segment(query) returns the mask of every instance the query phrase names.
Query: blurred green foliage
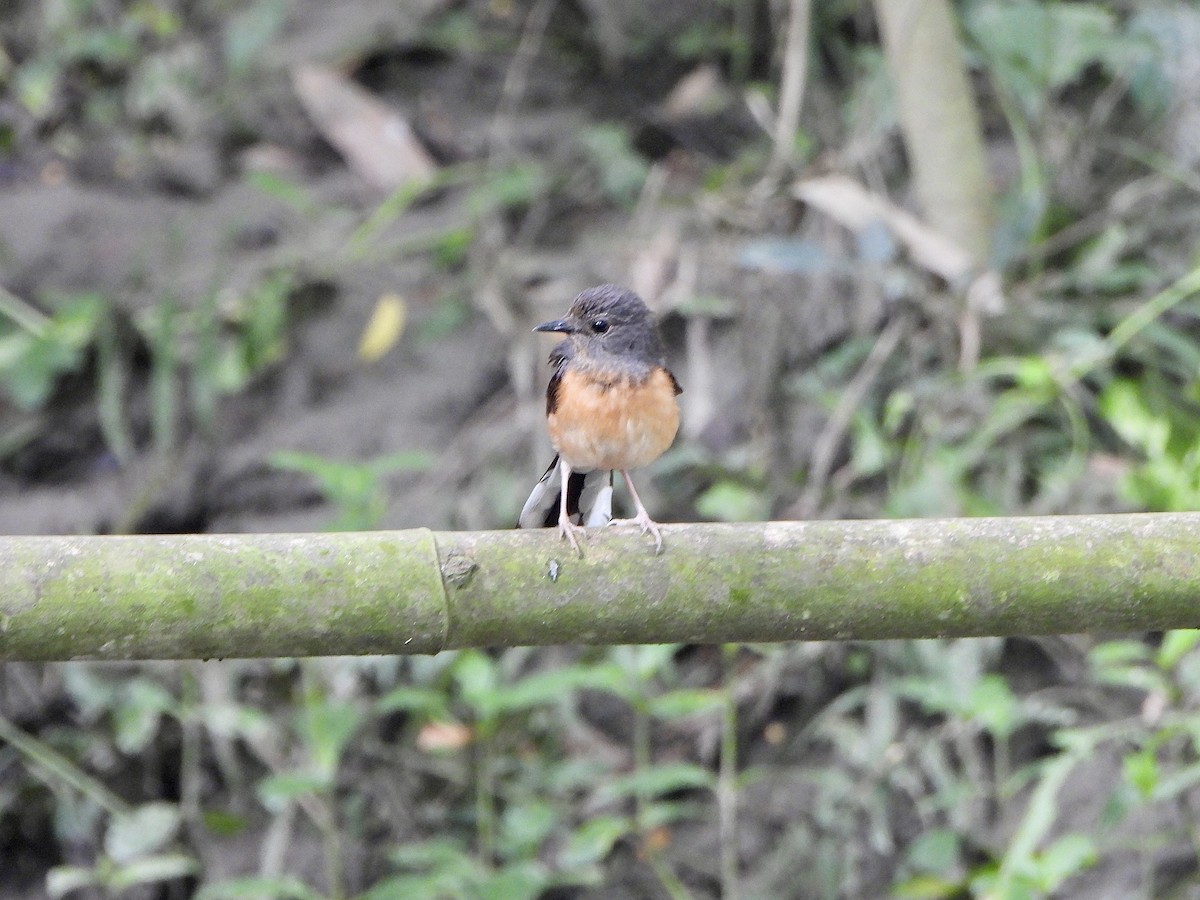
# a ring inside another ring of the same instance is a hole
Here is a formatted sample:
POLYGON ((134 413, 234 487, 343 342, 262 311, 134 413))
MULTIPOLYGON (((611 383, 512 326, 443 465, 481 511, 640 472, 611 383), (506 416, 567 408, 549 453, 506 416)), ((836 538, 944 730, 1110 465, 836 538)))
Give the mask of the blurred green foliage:
POLYGON ((387 496, 383 489, 386 476, 398 472, 423 470, 432 465, 433 461, 429 454, 419 451, 404 451, 366 462, 342 463, 314 454, 295 451, 276 451, 268 461, 276 468, 305 473, 316 480, 325 496, 339 511, 338 517, 328 528, 333 531, 351 531, 376 529, 387 508, 387 496))
POLYGON ((82 367, 89 347, 95 339, 106 306, 105 299, 94 293, 63 299, 56 303, 57 311, 42 327, 0 326, 0 384, 13 402, 26 409, 34 409, 44 404, 63 375, 76 371, 82 367))

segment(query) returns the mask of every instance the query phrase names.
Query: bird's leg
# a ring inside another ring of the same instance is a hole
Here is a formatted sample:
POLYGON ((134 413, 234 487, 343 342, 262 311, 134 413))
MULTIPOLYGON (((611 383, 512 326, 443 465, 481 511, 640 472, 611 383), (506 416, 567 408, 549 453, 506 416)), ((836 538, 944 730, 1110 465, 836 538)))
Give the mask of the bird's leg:
POLYGON ((570 520, 567 509, 568 484, 571 473, 571 466, 560 456, 559 462, 561 478, 559 527, 560 535, 568 541, 580 558, 583 554, 575 532, 584 535, 584 528, 573 524, 570 520))
POLYGON ((622 468, 621 472, 635 505, 636 511, 635 517, 628 519, 612 519, 609 525, 635 525, 639 526, 643 534, 649 533, 654 537, 656 544, 656 555, 661 554, 662 542, 662 536, 659 527, 650 517, 638 495, 628 471, 622 468))

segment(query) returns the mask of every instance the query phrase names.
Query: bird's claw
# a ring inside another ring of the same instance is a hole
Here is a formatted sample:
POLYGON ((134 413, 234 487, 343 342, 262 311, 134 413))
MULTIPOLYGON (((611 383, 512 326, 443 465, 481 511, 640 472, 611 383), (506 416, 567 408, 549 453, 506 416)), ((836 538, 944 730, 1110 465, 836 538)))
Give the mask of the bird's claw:
POLYGON ((642 534, 650 534, 655 540, 655 555, 660 555, 663 541, 660 528, 643 509, 636 517, 625 519, 613 519, 609 521, 609 526, 626 526, 635 525, 639 527, 642 534))
POLYGON ((579 557, 583 558, 583 552, 579 542, 579 537, 585 536, 585 529, 581 526, 575 525, 568 519, 559 519, 559 530, 561 538, 566 539, 579 557))

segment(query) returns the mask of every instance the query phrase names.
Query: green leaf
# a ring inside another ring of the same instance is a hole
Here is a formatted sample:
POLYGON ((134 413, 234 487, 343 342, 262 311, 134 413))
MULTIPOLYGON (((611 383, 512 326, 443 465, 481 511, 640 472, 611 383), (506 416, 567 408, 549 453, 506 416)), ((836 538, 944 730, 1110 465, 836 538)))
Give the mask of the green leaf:
POLYGON ((582 129, 577 136, 599 173, 601 186, 608 198, 621 205, 630 206, 636 201, 649 172, 649 166, 632 145, 629 134, 625 128, 617 125, 601 124, 582 129))
POLYGON ((1130 379, 1116 379, 1105 388, 1098 400, 1100 411, 1108 422, 1126 442, 1141 450, 1150 458, 1162 457, 1165 452, 1170 434, 1170 423, 1166 418, 1151 411, 1145 399, 1141 386, 1130 379))
POLYGON ((660 799, 649 802, 644 805, 640 821, 642 828, 648 830, 688 820, 698 820, 703 814, 703 801, 665 800, 660 799))
POLYGON ((1100 668, 1115 666, 1137 662, 1148 662, 1150 658, 1150 651, 1147 645, 1141 641, 1129 640, 1116 640, 1099 643, 1088 652, 1089 662, 1094 666, 1100 668))
POLYGON ((359 900, 412 900, 416 898, 432 900, 457 900, 461 897, 473 897, 477 895, 477 887, 481 877, 474 869, 468 876, 438 870, 428 874, 400 875, 385 879, 360 896, 359 900))
POLYGON ((634 796, 656 797, 682 790, 701 789, 715 790, 716 776, 706 768, 690 763, 679 762, 651 766, 645 769, 614 780, 602 787, 598 793, 605 800, 634 796))
POLYGON ((558 864, 567 870, 601 862, 609 855, 617 842, 634 830, 634 824, 628 817, 618 816, 601 816, 588 821, 575 830, 558 856, 558 864))
POLYGON ((47 873, 46 880, 46 890, 48 897, 52 900, 58 900, 67 894, 79 889, 99 885, 99 877, 92 869, 76 866, 56 866, 47 873))
POLYGON ((1114 14, 1094 3, 1046 4, 1029 2, 971 4, 965 21, 971 36, 990 59, 992 72, 1018 97, 1028 113, 1035 113, 1045 105, 1049 91, 1066 86, 1080 77, 1089 64, 1115 61, 1119 44, 1114 40, 1116 21, 1114 14))
POLYGON ((1165 690, 1166 682, 1162 670, 1151 667, 1152 651, 1144 642, 1130 640, 1104 642, 1093 647, 1088 656, 1094 676, 1098 681, 1107 684, 1118 685, 1148 692, 1165 690))
POLYGON ((480 879, 476 891, 481 900, 537 900, 553 882, 553 878, 544 866, 535 860, 525 860, 509 864, 480 879))
POLYGON ((1161 644, 1155 658, 1159 667, 1163 669, 1172 669, 1178 664, 1180 660, 1200 643, 1200 629, 1175 629, 1165 633, 1161 644))
POLYGON ((887 398, 884 404, 883 417, 883 426, 890 435, 896 436, 911 415, 916 405, 915 397, 911 390, 902 388, 894 391, 887 398))
POLYGON ((564 670, 548 671, 528 676, 497 691, 496 708, 498 712, 513 712, 556 703, 568 698, 573 691, 590 688, 597 689, 609 689, 611 672, 604 667, 586 667, 576 666, 564 670))
POLYGON ((148 857, 134 861, 117 869, 107 881, 108 887, 118 890, 124 890, 140 884, 155 883, 194 875, 201 871, 198 862, 193 858, 180 854, 170 854, 148 857))
POLYGON ((307 473, 317 481, 323 494, 340 509, 341 515, 331 530, 362 530, 374 527, 384 511, 384 499, 381 485, 382 477, 393 472, 422 470, 432 465, 432 457, 423 451, 405 451, 372 460, 346 463, 315 454, 293 451, 277 451, 268 458, 268 463, 276 468, 307 473))
POLYGON ((119 692, 118 687, 106 678, 101 676, 99 668, 89 663, 75 662, 67 662, 61 668, 65 688, 70 698, 79 708, 85 722, 91 722, 116 704, 119 692))
MULTIPOLYGON (((1168 774, 1161 774, 1155 785, 1152 799, 1156 801, 1167 800, 1174 800, 1186 791, 1190 791, 1200 784, 1200 763, 1189 765, 1177 770, 1173 770, 1168 774)), ((1197 743, 1193 737, 1193 746, 1197 743)))
POLYGON ((249 823, 245 817, 225 810, 205 810, 202 814, 202 820, 207 830, 217 837, 231 837, 243 832, 249 823))
POLYGON ((1083 834, 1074 833, 1063 836, 1050 845, 1037 859, 1038 879, 1041 888, 1048 893, 1056 892, 1063 882, 1096 863, 1100 856, 1093 840, 1083 834))
POLYGON ((129 814, 115 817, 111 820, 104 839, 105 853, 117 864, 129 863, 162 848, 174 840, 180 824, 180 814, 177 805, 163 802, 154 802, 140 806, 129 814))
POLYGON ((495 716, 498 702, 498 675, 495 662, 481 651, 467 650, 462 653, 454 666, 454 676, 465 700, 481 718, 489 719, 495 716))
POLYGON ((861 477, 865 477, 880 473, 895 455, 894 448, 889 443, 874 416, 865 411, 860 411, 853 417, 851 435, 851 464, 854 472, 861 477))
POLYGON ((961 863, 961 854, 962 848, 960 835, 949 829, 942 828, 924 832, 907 850, 907 863, 918 871, 946 876, 952 875, 961 863))
POLYGON ((309 705, 299 713, 299 730, 307 743, 310 756, 317 771, 331 784, 340 764, 343 751, 360 726, 363 715, 352 703, 321 697, 308 700, 309 705))
POLYGON ((323 895, 292 876, 248 876, 210 884, 200 889, 195 896, 195 900, 324 900, 323 895))
POLYGON ((13 80, 14 95, 27 112, 39 120, 50 115, 54 108, 62 67, 59 61, 52 54, 33 58, 18 67, 13 80))
POLYGON ((728 480, 716 482, 696 499, 696 511, 705 519, 730 522, 763 521, 769 516, 770 504, 762 490, 728 480))
POLYGON ((309 794, 318 794, 330 788, 333 784, 327 774, 316 772, 291 772, 276 774, 263 779, 257 786, 257 793, 260 800, 267 809, 273 812, 279 812, 289 803, 299 797, 309 794))
POLYGON ((963 699, 957 691, 955 683, 945 678, 920 676, 910 676, 897 679, 894 683, 894 688, 899 695, 920 704, 926 712, 937 713, 959 714, 962 710, 963 699))
POLYGON ((223 738, 244 738, 252 740, 263 737, 271 733, 274 726, 270 719, 261 711, 249 706, 231 702, 213 702, 203 704, 199 709, 200 717, 207 729, 215 736, 223 738))
POLYGON ((451 867, 466 871, 474 870, 474 863, 468 851, 456 840, 449 838, 440 838, 408 844, 396 848, 388 855, 391 862, 398 867, 407 869, 422 870, 451 867))
POLYGON ((971 718, 981 723, 988 732, 999 739, 1008 739, 1021 723, 1021 713, 1020 704, 1003 676, 994 674, 985 676, 972 689, 970 699, 971 718))
POLYGON ((963 886, 961 882, 949 880, 931 874, 920 874, 895 884, 889 896, 898 900, 949 900, 963 896, 963 886))
POLYGON ((650 714, 658 718, 667 720, 689 716, 721 709, 726 704, 726 693, 720 690, 704 689, 680 689, 652 698, 648 705, 650 714))
POLYGON ((631 676, 640 682, 645 682, 668 671, 680 646, 676 644, 647 644, 645 645, 624 645, 613 648, 611 652, 614 659, 626 674, 626 681, 631 676))
POLYGON ((474 227, 466 226, 447 230, 440 235, 433 247, 434 262, 437 267, 445 271, 457 269, 465 264, 469 256, 470 250, 474 242, 476 233, 474 227))
POLYGON ((245 177, 247 182, 267 196, 288 204, 301 213, 312 213, 318 211, 319 206, 302 183, 275 173, 266 171, 250 171, 245 177))
POLYGON ((106 304, 99 294, 85 294, 68 299, 54 315, 43 333, 36 336, 24 331, 13 333, 0 338, 0 382, 18 405, 26 409, 37 409, 50 397, 60 375, 78 369, 83 362, 85 349, 93 340, 106 304))
POLYGON ((524 164, 511 166, 491 176, 472 191, 468 201, 473 214, 479 216, 528 205, 547 188, 548 184, 546 173, 542 166, 534 164, 524 164))
POLYGON ((427 897, 448 900, 475 895, 475 887, 483 880, 484 874, 481 865, 468 851, 452 839, 435 839, 399 847, 391 853, 392 862, 397 866, 415 873, 388 880, 370 891, 363 900, 406 900, 411 897, 427 897))
POLYGON ((264 50, 277 34, 284 24, 288 7, 286 0, 256 0, 228 19, 225 25, 223 37, 225 62, 234 73, 244 74, 256 63, 261 61, 264 50))
POLYGON ((129 363, 128 354, 124 353, 117 327, 112 317, 105 317, 98 328, 96 344, 96 405, 98 421, 106 444, 119 463, 125 464, 134 456, 134 440, 127 420, 125 404, 129 393, 129 363))
POLYGON ((531 801, 515 803, 506 808, 501 820, 500 839, 499 843, 502 857, 512 859, 533 858, 542 844, 553 831, 560 820, 554 810, 548 803, 531 801))
POLYGON ((1040 779, 1031 796, 1023 818, 1012 837, 1001 864, 995 890, 996 897, 1025 896, 1017 892, 1026 877, 1034 868, 1034 857, 1037 846, 1043 840, 1058 816, 1058 794, 1065 780, 1078 761, 1075 756, 1063 753, 1039 765, 1040 779))
POLYGON ((1127 754, 1122 761, 1122 766, 1125 779, 1143 798, 1150 798, 1159 783, 1159 766, 1156 752, 1153 747, 1146 747, 1141 750, 1127 754))
POLYGON ((175 700, 167 690, 157 683, 145 678, 138 678, 129 683, 114 711, 115 741, 121 751, 130 755, 138 753, 145 749, 156 736, 162 715, 175 707, 175 700))
POLYGON ((1009 887, 1010 895, 1001 895, 997 893, 997 886, 1000 881, 1000 868, 996 863, 989 861, 979 866, 971 872, 968 881, 972 897, 991 898, 997 898, 997 900, 1015 900, 1022 895, 1012 887, 1009 887))

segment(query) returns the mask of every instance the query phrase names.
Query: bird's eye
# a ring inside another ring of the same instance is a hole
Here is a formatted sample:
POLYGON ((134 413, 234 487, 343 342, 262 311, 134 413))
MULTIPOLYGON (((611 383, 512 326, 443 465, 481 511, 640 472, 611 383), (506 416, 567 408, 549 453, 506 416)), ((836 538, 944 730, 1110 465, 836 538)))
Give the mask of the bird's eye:
POLYGON ((608 331, 610 326, 607 320, 602 318, 597 318, 590 323, 592 329, 595 333, 602 334, 608 331))

